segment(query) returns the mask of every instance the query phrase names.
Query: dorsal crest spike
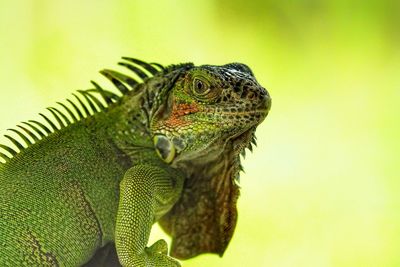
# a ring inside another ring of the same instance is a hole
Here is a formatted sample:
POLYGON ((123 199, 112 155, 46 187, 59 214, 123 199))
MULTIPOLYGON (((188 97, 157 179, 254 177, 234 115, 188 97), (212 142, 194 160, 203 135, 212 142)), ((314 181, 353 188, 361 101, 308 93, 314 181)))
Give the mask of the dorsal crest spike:
POLYGON ((123 59, 130 62, 134 63, 142 67, 153 75, 154 75, 159 72, 156 68, 152 66, 152 65, 142 61, 135 58, 127 57, 122 57, 122 59, 123 59))
MULTIPOLYGON (((28 126, 33 130, 40 136, 38 137, 35 135, 38 140, 40 140, 40 138, 44 138, 46 135, 41 131, 34 125, 32 124, 32 120, 31 123, 27 122, 21 122, 24 124, 28 126)), ((20 126, 23 128, 25 127, 20 126)))
POLYGON ((51 107, 49 108, 56 112, 59 116, 61 116, 66 124, 69 125, 72 123, 68 117, 63 113, 61 111, 54 107, 51 107))
POLYGON ((111 81, 122 94, 127 94, 130 90, 123 84, 125 83, 129 85, 133 90, 135 87, 139 82, 128 76, 112 70, 105 69, 100 71, 101 74, 111 81))
MULTIPOLYGON (((58 129, 54 123, 46 116, 42 113, 39 113, 40 116, 46 120, 46 121, 51 127, 53 131, 54 133, 54 131, 58 131, 58 129)), ((53 132, 51 131, 47 132, 50 134, 53 132)))
POLYGON ((4 149, 6 151, 12 155, 12 156, 16 156, 14 155, 18 154, 16 151, 9 147, 5 145, 1 144, 0 143, 0 148, 4 149))
POLYGON ((95 82, 93 81, 91 81, 92 85, 96 88, 94 90, 100 94, 105 102, 106 102, 107 105, 109 105, 113 103, 113 98, 108 95, 104 89, 95 82))
POLYGON ((4 135, 4 137, 11 141, 17 148, 21 151, 25 149, 26 148, 17 141, 17 140, 12 137, 8 135, 4 135))
MULTIPOLYGON (((51 113, 52 113, 52 114, 60 126, 60 128, 65 128, 65 124, 63 122, 57 114, 53 109, 54 108, 52 108, 50 107, 46 109, 51 113)), ((57 130, 59 129, 56 126, 57 130)))
POLYGON ((139 68, 131 64, 130 64, 123 62, 119 62, 118 64, 127 68, 136 74, 143 80, 144 80, 150 77, 150 76, 143 71, 139 68))
POLYGON ((22 129, 25 132, 32 138, 34 142, 36 142, 40 140, 39 137, 38 137, 33 133, 29 130, 23 126, 19 125, 17 125, 17 127, 22 129))
MULTIPOLYGON (((77 122, 78 121, 75 115, 66 105, 61 102, 57 102, 57 104, 58 104, 64 108, 70 116, 72 118, 73 122, 77 122)), ((69 119, 68 121, 70 122, 69 119)))
POLYGON ((158 67, 161 71, 164 71, 165 69, 166 68, 162 65, 158 63, 152 62, 154 63, 150 63, 150 65, 158 67))
POLYGON ((102 111, 106 109, 106 107, 95 97, 87 90, 82 92, 84 93, 83 94, 87 95, 88 98, 102 111))
POLYGON ((21 129, 31 137, 34 141, 35 142, 36 142, 40 140, 36 135, 26 128, 20 125, 17 125, 17 127, 19 127, 21 129))
POLYGON ((75 104, 74 102, 73 102, 69 99, 67 99, 67 102, 69 102, 76 112, 78 114, 79 118, 79 119, 83 119, 84 117, 84 116, 81 111, 75 104))
POLYGON ((9 161, 10 159, 11 158, 6 155, 0 152, 0 158, 3 158, 7 163, 8 159, 9 161))
POLYGON ((19 131, 15 129, 7 129, 10 131, 15 133, 24 141, 27 146, 33 145, 32 144, 32 143, 24 134, 19 131))
MULTIPOLYGON (((30 123, 33 123, 37 125, 42 129, 48 134, 51 134, 51 130, 46 126, 40 122, 35 120, 29 120, 30 123)), ((37 128, 30 124, 26 123, 27 124, 33 129, 38 131, 36 132, 38 133, 43 137, 47 136, 44 134, 37 128)))
POLYGON ((93 113, 99 112, 98 111, 93 102, 88 96, 84 90, 79 90, 77 91, 81 94, 88 104, 93 113))
MULTIPOLYGON (((106 106, 108 106, 114 103, 115 102, 117 102, 121 97, 116 94, 113 93, 108 91, 104 90, 104 92, 108 98, 109 98, 111 102, 106 104, 108 105, 106 106)), ((86 92, 91 93, 100 93, 97 89, 93 88, 91 89, 87 89, 86 92)))
POLYGON ((72 93, 72 94, 77 100, 83 109, 85 113, 86 117, 87 117, 91 115, 87 107, 86 106, 78 96, 74 93, 72 93))

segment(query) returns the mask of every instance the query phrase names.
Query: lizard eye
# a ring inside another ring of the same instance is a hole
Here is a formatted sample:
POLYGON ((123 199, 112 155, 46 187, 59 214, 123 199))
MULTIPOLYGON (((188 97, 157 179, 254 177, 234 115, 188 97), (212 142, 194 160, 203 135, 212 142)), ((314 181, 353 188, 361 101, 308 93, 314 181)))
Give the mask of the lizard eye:
POLYGON ((198 78, 195 78, 193 81, 193 92, 197 95, 201 96, 205 95, 210 92, 210 89, 208 84, 204 81, 198 78))

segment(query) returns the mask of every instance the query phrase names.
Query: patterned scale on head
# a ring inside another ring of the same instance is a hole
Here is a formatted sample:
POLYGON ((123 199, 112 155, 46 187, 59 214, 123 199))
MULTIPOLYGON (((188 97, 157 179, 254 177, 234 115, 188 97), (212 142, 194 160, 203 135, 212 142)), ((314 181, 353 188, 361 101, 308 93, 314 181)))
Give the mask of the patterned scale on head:
POLYGON ((251 131, 264 120, 269 110, 271 101, 267 91, 259 85, 248 66, 238 63, 233 63, 221 66, 215 66, 205 65, 189 69, 180 74, 170 92, 167 103, 169 108, 163 107, 153 119, 151 126, 152 133, 155 137, 155 143, 162 158, 168 163, 198 159, 204 156, 208 158, 213 147, 221 149, 227 141, 244 134, 247 131, 251 131))
POLYGON ((271 103, 270 96, 264 88, 259 85, 249 67, 239 63, 233 63, 221 66, 204 65, 196 67, 192 65, 187 66, 177 74, 174 85, 169 88, 167 100, 155 113, 151 121, 151 131, 156 149, 160 157, 172 166, 182 170, 187 176, 182 196, 171 212, 161 219, 161 225, 173 238, 171 255, 183 259, 192 257, 201 253, 210 252, 222 255, 231 238, 236 222, 236 203, 239 193, 239 189, 237 183, 241 167, 239 155, 247 148, 251 149, 251 143, 255 143, 254 133, 256 128, 264 119, 268 113, 271 103))

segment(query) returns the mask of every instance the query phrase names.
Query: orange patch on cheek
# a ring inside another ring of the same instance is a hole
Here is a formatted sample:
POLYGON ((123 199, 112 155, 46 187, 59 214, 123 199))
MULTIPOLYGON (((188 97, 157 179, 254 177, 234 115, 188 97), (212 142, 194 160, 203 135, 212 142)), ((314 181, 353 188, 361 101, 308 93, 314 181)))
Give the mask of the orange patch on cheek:
POLYGON ((176 106, 174 106, 172 114, 172 116, 176 116, 178 117, 190 114, 195 113, 199 111, 199 107, 198 104, 194 103, 190 103, 192 104, 180 104, 176 106))
POLYGON ((174 106, 170 118, 165 121, 164 125, 168 127, 169 128, 173 128, 181 126, 186 126, 191 124, 191 122, 187 121, 182 118, 186 115, 192 114, 197 112, 200 110, 198 105, 194 103, 190 103, 192 104, 181 104, 174 106))
POLYGON ((191 123, 187 121, 183 120, 179 118, 171 117, 171 118, 165 121, 164 124, 166 127, 171 129, 172 128, 174 129, 180 127, 190 125, 191 123))

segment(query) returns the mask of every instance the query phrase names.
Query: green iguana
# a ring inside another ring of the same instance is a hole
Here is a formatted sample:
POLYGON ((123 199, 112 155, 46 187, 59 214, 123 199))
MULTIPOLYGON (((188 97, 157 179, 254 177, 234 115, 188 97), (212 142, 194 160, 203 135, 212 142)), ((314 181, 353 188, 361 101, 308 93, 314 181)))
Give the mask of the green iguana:
POLYGON ((0 156, 5 160, 0 163, 0 266, 80 266, 88 263, 100 267, 114 253, 116 264, 124 266, 181 266, 174 258, 187 259, 202 253, 215 253, 222 256, 233 234, 237 218, 236 203, 239 193, 237 182, 241 168, 240 154, 255 141, 255 129, 265 118, 270 108, 271 100, 266 90, 258 84, 250 68, 243 64, 233 63, 222 66, 183 64, 166 67, 129 58, 119 64, 133 71, 136 78, 108 69, 100 71, 122 94, 111 93, 92 81, 93 89, 78 91, 75 101, 59 102, 60 108, 48 108, 54 119, 40 113, 46 122, 31 120, 11 129, 15 136, 5 135, 16 147, 1 145, 0 156), (156 221, 172 238, 171 257, 164 239, 147 247, 151 227, 156 221), (106 259, 102 264, 97 256, 106 259))

